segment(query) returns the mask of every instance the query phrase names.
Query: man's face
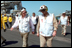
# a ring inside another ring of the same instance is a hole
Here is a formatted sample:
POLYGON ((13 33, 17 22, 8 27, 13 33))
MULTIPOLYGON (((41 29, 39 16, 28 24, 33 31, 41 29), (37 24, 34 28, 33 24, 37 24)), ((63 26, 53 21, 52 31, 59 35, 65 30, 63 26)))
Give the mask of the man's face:
POLYGON ((17 17, 19 16, 17 15, 16 15, 17 17))
POLYGON ((46 12, 46 10, 42 10, 39 12, 42 12, 44 15, 46 12))
POLYGON ((35 16, 35 13, 33 13, 33 16, 35 16))
POLYGON ((6 16, 5 14, 4 16, 6 16))
POLYGON ((64 13, 61 15, 65 16, 67 14, 64 13))
POLYGON ((26 16, 26 11, 22 11, 22 15, 25 16, 26 16))

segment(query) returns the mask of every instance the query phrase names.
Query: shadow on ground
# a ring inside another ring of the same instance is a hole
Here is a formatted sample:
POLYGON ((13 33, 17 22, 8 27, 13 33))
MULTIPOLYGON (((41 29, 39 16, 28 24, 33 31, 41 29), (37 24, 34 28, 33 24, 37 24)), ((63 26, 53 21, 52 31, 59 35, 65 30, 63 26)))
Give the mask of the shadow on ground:
POLYGON ((31 47, 40 47, 40 45, 30 45, 32 46, 28 46, 31 47))
POLYGON ((7 45, 18 43, 18 41, 6 41, 5 44, 2 44, 1 47, 3 47, 7 45))
POLYGON ((68 32, 67 31, 66 35, 72 34, 68 32))

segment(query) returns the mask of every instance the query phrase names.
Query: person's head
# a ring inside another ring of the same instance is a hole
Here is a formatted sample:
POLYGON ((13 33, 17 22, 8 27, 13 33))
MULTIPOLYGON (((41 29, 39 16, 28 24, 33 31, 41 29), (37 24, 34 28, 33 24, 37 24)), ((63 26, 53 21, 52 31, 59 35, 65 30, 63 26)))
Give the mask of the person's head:
POLYGON ((47 6, 43 5, 41 6, 39 11, 43 13, 44 14, 46 14, 48 10, 47 6))
POLYGON ((18 14, 15 15, 18 17, 18 14))
POLYGON ((62 16, 65 16, 67 14, 64 12, 63 11, 62 16))
POLYGON ((11 18, 11 15, 10 16, 11 18))
POLYGON ((26 16, 27 10, 26 12, 26 8, 23 8, 21 11, 21 15, 24 16, 26 16))
POLYGON ((3 15, 6 16, 6 14, 3 15))
POLYGON ((1 14, 2 16, 2 13, 1 14))
POLYGON ((33 14, 33 17, 35 17, 35 13, 33 12, 32 16, 33 14))

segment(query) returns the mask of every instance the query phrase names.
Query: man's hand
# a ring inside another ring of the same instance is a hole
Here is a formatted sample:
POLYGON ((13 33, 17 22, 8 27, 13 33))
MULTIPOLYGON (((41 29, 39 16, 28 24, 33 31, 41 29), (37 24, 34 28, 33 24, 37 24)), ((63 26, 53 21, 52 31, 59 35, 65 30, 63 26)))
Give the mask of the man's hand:
POLYGON ((59 19, 58 26, 60 24, 60 20, 59 19))
POLYGON ((32 34, 35 34, 35 32, 32 32, 32 34))
POLYGON ((54 31, 52 35, 53 35, 54 38, 56 35, 56 31, 54 31))
POLYGON ((39 33, 37 33, 38 38, 39 37, 39 33))
POLYGON ((9 29, 12 31, 13 29, 14 28, 9 29))
POLYGON ((4 29, 4 32, 6 32, 6 29, 4 29))

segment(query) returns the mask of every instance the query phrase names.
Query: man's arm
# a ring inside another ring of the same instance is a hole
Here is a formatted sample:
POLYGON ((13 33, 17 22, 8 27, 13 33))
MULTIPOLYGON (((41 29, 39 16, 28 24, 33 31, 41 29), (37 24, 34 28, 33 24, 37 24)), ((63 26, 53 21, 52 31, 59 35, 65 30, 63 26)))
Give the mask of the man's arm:
POLYGON ((40 22, 39 17, 38 19, 37 30, 37 36, 39 36, 39 34, 40 22))
POLYGON ((61 17, 60 17, 58 25, 59 23, 60 25, 61 19, 61 17))
POLYGON ((2 20, 3 28, 6 29, 4 19, 3 21, 3 17, 2 20))
POLYGON ((69 18, 67 17, 68 27, 69 25, 69 18))
POLYGON ((33 33, 35 28, 32 21, 31 18, 30 19, 29 23, 32 29, 32 31, 33 33))
POLYGON ((10 30, 14 30, 12 29, 16 27, 19 25, 19 20, 15 20, 15 22, 11 28, 10 30))
POLYGON ((58 28, 58 24, 56 19, 53 13, 53 23, 54 29, 53 36, 56 36, 56 33, 58 28))

